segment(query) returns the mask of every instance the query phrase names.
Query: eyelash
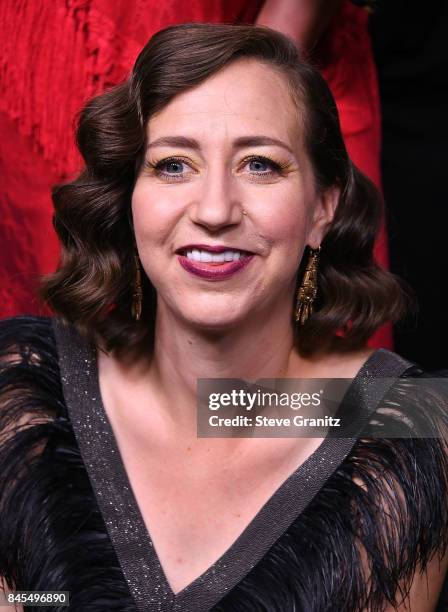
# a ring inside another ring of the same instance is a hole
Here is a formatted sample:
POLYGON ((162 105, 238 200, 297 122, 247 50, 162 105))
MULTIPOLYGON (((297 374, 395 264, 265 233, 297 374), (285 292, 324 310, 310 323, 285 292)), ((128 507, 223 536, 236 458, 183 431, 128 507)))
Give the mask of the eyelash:
MULTIPOLYGON (((145 162, 145 166, 149 168, 159 177, 168 182, 175 182, 184 178, 184 173, 174 174, 170 174, 162 171, 161 169, 165 166, 171 163, 175 163, 188 164, 187 160, 181 157, 169 157, 154 163, 147 160, 145 162)), ((267 157, 259 155, 256 155, 245 158, 241 165, 243 166, 252 161, 258 161, 270 165, 273 169, 273 171, 265 172, 252 172, 251 174, 256 176, 269 178, 276 174, 281 174, 283 170, 286 166, 267 157)))

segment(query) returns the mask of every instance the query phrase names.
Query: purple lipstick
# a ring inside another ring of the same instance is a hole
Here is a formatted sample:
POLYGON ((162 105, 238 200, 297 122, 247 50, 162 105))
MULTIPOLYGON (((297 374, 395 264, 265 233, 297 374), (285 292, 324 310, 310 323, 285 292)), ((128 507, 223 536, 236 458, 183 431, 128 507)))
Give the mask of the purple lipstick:
POLYGON ((230 246, 218 245, 190 244, 178 250, 178 260, 184 269, 190 273, 202 278, 213 281, 226 280, 247 266, 253 258, 254 254, 248 251, 230 246))

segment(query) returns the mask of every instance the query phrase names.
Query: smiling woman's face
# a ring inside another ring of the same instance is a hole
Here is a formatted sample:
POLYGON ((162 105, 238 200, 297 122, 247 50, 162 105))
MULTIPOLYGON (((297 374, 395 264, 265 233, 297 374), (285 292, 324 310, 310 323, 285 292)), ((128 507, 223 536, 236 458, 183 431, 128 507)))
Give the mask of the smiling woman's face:
POLYGON ((318 247, 334 212, 336 197, 334 190, 321 195, 316 189, 312 168, 305 150, 303 120, 290 95, 286 79, 273 68, 252 59, 237 60, 198 86, 177 96, 148 122, 145 161, 137 179, 132 198, 132 210, 137 246, 142 266, 158 293, 158 314, 169 313, 202 328, 213 329, 231 327, 249 318, 260 317, 260 321, 276 312, 290 316, 298 268, 305 246, 318 247))

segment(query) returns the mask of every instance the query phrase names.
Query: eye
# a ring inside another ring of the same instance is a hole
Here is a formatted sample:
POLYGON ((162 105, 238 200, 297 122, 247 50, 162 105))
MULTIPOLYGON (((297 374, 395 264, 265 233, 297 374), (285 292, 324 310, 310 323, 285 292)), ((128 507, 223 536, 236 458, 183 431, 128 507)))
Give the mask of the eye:
POLYGON ((155 162, 146 161, 146 166, 150 168, 156 175, 164 180, 173 181, 185 178, 190 174, 194 172, 189 164, 184 159, 175 157, 168 158, 155 162))
POLYGON ((269 171, 269 164, 267 161, 259 159, 254 159, 249 162, 249 166, 251 171, 260 172, 264 172, 269 171))
POLYGON ((281 164, 273 160, 263 156, 254 156, 247 158, 243 161, 243 168, 248 168, 250 174, 263 178, 264 177, 269 177, 280 174, 282 168, 281 164))
POLYGON ((158 167, 159 170, 164 168, 164 171, 168 174, 182 174, 184 171, 184 164, 182 161, 178 160, 171 160, 173 161, 169 161, 165 162, 159 166, 158 167))

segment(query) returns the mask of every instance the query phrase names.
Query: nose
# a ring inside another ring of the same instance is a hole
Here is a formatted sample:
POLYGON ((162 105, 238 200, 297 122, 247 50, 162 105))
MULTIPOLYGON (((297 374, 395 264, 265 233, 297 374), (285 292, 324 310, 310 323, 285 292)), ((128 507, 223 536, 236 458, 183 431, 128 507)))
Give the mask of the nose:
POLYGON ((189 213, 191 219, 194 223, 205 227, 210 231, 215 231, 225 227, 240 224, 244 214, 241 199, 238 194, 238 191, 232 176, 227 173, 222 169, 209 170, 209 171, 200 184, 196 199, 191 204, 189 213))

